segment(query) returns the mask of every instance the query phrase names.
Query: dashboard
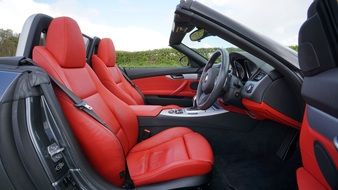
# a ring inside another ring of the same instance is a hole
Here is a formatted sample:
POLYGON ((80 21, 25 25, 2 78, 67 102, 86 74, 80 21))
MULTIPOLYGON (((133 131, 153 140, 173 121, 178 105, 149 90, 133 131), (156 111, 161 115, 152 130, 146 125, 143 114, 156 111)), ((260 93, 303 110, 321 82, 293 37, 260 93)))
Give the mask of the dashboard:
POLYGON ((233 52, 229 54, 230 66, 230 72, 232 75, 237 77, 241 84, 241 85, 232 85, 228 94, 226 92, 223 98, 223 102, 245 109, 250 116, 256 119, 270 119, 291 126, 298 128, 300 124, 301 115, 302 111, 298 108, 299 104, 294 92, 290 88, 283 76, 267 63, 246 52, 233 52))

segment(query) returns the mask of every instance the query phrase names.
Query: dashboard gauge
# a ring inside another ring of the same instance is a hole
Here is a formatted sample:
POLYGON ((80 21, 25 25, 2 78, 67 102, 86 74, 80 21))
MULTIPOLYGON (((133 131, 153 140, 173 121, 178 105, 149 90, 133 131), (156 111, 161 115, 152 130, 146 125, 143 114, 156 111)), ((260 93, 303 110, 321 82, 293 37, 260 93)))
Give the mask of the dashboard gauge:
POLYGON ((235 60, 234 63, 234 68, 236 71, 238 79, 239 78, 242 80, 246 79, 245 78, 245 74, 246 76, 245 70, 242 65, 243 64, 241 64, 235 60))

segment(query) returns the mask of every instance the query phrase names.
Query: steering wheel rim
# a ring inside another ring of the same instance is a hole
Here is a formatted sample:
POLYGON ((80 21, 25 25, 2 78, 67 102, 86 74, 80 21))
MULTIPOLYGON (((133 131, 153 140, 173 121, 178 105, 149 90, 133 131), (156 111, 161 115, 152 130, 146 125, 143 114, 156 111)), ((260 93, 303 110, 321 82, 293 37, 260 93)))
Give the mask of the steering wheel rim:
POLYGON ((198 85, 196 96, 196 107, 199 109, 205 110, 212 106, 217 99, 218 97, 221 93, 224 86, 226 86, 229 67, 229 54, 227 50, 223 49, 217 49, 212 55, 208 61, 208 62, 204 68, 198 85), (212 67, 217 59, 217 58, 221 57, 221 63, 219 71, 217 76, 215 76, 215 71, 212 67))

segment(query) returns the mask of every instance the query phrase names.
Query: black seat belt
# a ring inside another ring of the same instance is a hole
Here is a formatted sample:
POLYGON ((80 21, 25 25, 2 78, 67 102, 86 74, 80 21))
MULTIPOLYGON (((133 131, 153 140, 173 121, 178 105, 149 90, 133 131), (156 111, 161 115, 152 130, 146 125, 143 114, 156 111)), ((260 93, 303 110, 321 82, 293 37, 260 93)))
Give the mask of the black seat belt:
POLYGON ((132 81, 126 74, 120 66, 117 67, 120 69, 120 70, 125 79, 129 82, 134 89, 140 94, 143 99, 144 101, 145 99, 144 94, 142 92, 135 84, 135 83, 132 82, 132 81))
MULTIPOLYGON (((50 76, 49 76, 51 79, 57 86, 59 88, 73 101, 75 107, 82 110, 106 128, 111 132, 113 133, 108 125, 94 112, 92 107, 85 102, 85 101, 81 99, 77 96, 70 90, 64 85, 61 82, 50 76)), ((120 175, 122 177, 125 179, 125 183, 123 186, 124 188, 129 189, 134 187, 133 183, 130 176, 127 164, 126 162, 126 170, 121 172, 120 175)), ((121 148, 122 146, 122 145, 120 141, 118 140, 120 142, 121 148)), ((127 157, 124 154, 125 158, 127 157)))
POLYGON ((56 84, 58 88, 62 90, 73 102, 75 107, 79 108, 80 109, 86 113, 102 125, 110 131, 112 132, 109 126, 94 112, 92 107, 85 102, 85 101, 81 99, 77 96, 70 90, 64 85, 61 82, 50 76, 49 76, 52 81, 56 84))
MULTIPOLYGON (((62 90, 73 102, 75 107, 82 110, 106 128, 111 132, 113 133, 108 125, 94 112, 92 107, 89 105, 83 100, 77 96, 70 90, 64 85, 61 82, 50 76, 49 76, 52 81, 56 84, 58 88, 62 90)), ((129 189, 134 187, 133 183, 130 176, 127 164, 126 165, 126 170, 121 172, 120 175, 122 177, 125 179, 125 183, 123 186, 124 188, 129 189)), ((122 144, 120 142, 120 144, 122 148, 122 144)), ((127 157, 124 154, 125 158, 127 157)))
MULTIPOLYGON (((69 89, 59 81, 51 76, 49 74, 49 77, 54 84, 66 95, 69 97, 74 104, 75 107, 83 111, 102 125, 107 129, 114 134, 113 132, 107 124, 94 112, 92 107, 89 105, 83 100, 76 95, 69 89)), ((119 175, 125 179, 125 183, 124 187, 126 188, 130 188, 134 187, 133 183, 130 176, 127 164, 126 162, 126 170, 121 172, 119 175)), ((33 65, 38 66, 33 60, 27 58, 24 60, 33 65)), ((121 147, 123 147, 120 141, 118 139, 118 143, 119 142, 121 147)), ((123 153, 126 160, 126 156, 123 150, 123 153)))
MULTIPOLYGON (((59 81, 53 77, 49 75, 49 77, 54 84, 68 96, 74 104, 75 107, 85 112, 86 113, 102 125, 106 128, 111 132, 112 132, 109 126, 94 112, 92 107, 89 105, 83 100, 76 95, 69 89, 59 81)), ((31 59, 27 58, 23 60, 31 64, 40 67, 31 59)))

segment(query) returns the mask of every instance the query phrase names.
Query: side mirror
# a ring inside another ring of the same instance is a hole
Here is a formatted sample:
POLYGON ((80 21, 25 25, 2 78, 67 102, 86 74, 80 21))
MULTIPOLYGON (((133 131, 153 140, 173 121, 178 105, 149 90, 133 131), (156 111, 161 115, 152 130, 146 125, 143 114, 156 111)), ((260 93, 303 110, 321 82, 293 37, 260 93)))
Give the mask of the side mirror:
POLYGON ((199 41, 208 36, 210 36, 210 34, 204 29, 198 29, 196 30, 189 35, 191 36, 189 36, 191 41, 199 41))
POLYGON ((185 56, 183 56, 179 59, 179 63, 183 66, 189 66, 189 61, 188 57, 184 55, 185 56))

